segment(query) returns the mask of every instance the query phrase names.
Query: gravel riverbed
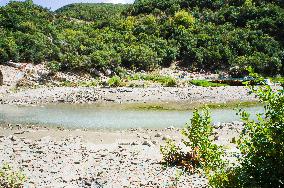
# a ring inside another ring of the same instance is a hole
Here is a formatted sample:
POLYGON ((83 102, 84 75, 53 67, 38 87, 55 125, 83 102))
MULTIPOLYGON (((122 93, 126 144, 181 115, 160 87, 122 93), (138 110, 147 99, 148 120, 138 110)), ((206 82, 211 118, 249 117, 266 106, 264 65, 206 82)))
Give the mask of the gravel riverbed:
MULTIPOLYGON (((187 188, 192 187, 207 187, 207 180, 202 175, 185 173, 179 176, 180 169, 173 167, 166 167, 161 164, 162 158, 159 149, 160 145, 165 144, 165 138, 171 138, 180 143, 181 139, 180 130, 176 128, 158 129, 137 129, 110 131, 111 130, 76 130, 52 129, 40 127, 24 126, 26 127, 16 126, 0 125, 0 166, 5 163, 9 163, 14 169, 21 170, 27 176, 26 187, 33 187, 118 187, 183 187, 187 188)), ((237 136, 242 127, 242 123, 237 122, 223 124, 216 124, 216 142, 223 145, 235 151, 235 145, 231 142, 232 138, 237 136)))
POLYGON ((182 103, 192 104, 209 103, 223 103, 235 101, 241 102, 256 101, 255 95, 248 95, 249 91, 246 87, 203 87, 191 86, 183 88, 169 87, 145 88, 95 88, 75 87, 77 88, 69 87, 63 87, 28 89, 23 91, 13 92, 0 93, 0 104, 35 104, 58 103, 161 103, 165 102, 182 103))

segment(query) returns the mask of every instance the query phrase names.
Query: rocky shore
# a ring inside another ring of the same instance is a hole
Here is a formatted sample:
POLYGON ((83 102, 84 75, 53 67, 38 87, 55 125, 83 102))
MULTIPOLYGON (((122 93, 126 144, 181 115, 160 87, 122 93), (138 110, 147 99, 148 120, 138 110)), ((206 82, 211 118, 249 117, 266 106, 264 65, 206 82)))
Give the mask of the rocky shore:
MULTIPOLYGON (((167 138, 171 138, 178 142, 181 140, 180 130, 172 127, 165 129, 135 129, 115 131, 99 130, 75 130, 53 129, 29 126, 20 126, 0 125, 0 166, 6 163, 10 164, 14 169, 23 171, 27 178, 25 185, 27 187, 70 187, 74 188, 79 187, 182 187, 186 188, 193 187, 207 187, 207 180, 201 174, 190 174, 174 167, 166 167, 161 164, 162 158, 159 149, 160 145, 164 144, 167 138)), ((216 129, 215 139, 217 143, 225 145, 228 151, 235 151, 235 145, 230 141, 235 137, 237 137, 242 127, 242 123, 237 122, 223 124, 219 123, 215 125, 216 129)))
POLYGON ((207 103, 222 103, 238 101, 239 102, 256 101, 255 95, 249 95, 249 90, 245 87, 235 87, 231 86, 225 87, 205 87, 191 86, 189 87, 180 88, 174 87, 141 88, 103 88, 81 87, 57 87, 47 88, 47 87, 35 89, 29 89, 22 91, 14 92, 8 91, 0 93, 0 104, 36 104, 59 103, 117 103, 162 103, 166 102, 194 104, 207 103))
MULTIPOLYGON (((49 73, 49 70, 43 65, 34 65, 28 64, 19 68, 14 66, 0 65, 0 69, 3 74, 4 85, 0 87, 0 104, 37 104, 60 103, 143 103, 164 103, 168 102, 186 104, 218 103, 235 102, 248 102, 257 101, 253 95, 248 95, 249 90, 245 87, 232 86, 220 87, 201 87, 188 85, 184 87, 163 87, 160 85, 154 85, 150 87, 140 88, 125 87, 115 88, 89 87, 58 87, 51 84, 49 87, 45 84, 40 84, 49 73), (34 86, 28 87, 16 87, 24 80, 27 82, 32 82, 34 86)), ((191 79, 206 78, 210 78, 210 75, 189 73, 185 71, 178 71, 170 68, 168 69, 164 69, 158 74, 170 76, 179 80, 187 79, 191 79), (183 74, 183 78, 179 77, 183 74)), ((71 83, 75 83, 77 81, 95 81, 88 75, 82 76, 69 73, 58 72, 54 77, 60 77, 57 79, 68 81, 71 83)), ((215 77, 219 75, 211 75, 215 77)))

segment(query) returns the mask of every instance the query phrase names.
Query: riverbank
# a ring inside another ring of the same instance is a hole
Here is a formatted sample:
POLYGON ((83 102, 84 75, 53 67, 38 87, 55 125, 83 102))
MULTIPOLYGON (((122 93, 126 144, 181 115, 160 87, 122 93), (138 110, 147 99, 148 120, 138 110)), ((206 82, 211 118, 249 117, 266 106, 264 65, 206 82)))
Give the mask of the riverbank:
POLYGON ((21 91, 8 91, 0 93, 0 104, 39 104, 62 103, 114 103, 118 104, 123 103, 127 103, 131 104, 138 103, 148 103, 152 104, 159 103, 175 103, 188 106, 191 105, 214 103, 246 102, 251 102, 256 101, 255 95, 249 95, 249 90, 245 87, 232 86, 220 87, 205 87, 192 86, 183 88, 171 87, 141 88, 129 88, 125 87, 121 88, 109 88, 75 87, 52 87, 50 88, 46 87, 35 89, 28 89, 21 91))
MULTIPOLYGON (((21 68, 17 68, 9 66, 0 65, 0 69, 3 73, 4 85, 0 87, 0 104, 37 104, 76 103, 117 104, 132 104, 136 107, 135 103, 140 105, 137 107, 148 108, 156 107, 166 109, 192 109, 203 104, 218 104, 246 102, 256 102, 255 96, 249 94, 249 90, 245 87, 230 86, 220 87, 201 87, 188 84, 182 85, 178 85, 178 87, 163 87, 161 84, 153 82, 148 87, 120 87, 116 88, 96 87, 80 87, 80 83, 75 87, 62 87, 59 83, 64 82, 72 83, 95 82, 96 80, 89 75, 81 75, 59 72, 52 76, 49 70, 43 65, 35 65, 29 64, 21 68), (22 82, 31 83, 23 85, 22 82)), ((174 68, 164 68, 154 73, 141 73, 137 75, 158 75, 175 79, 179 82, 188 82, 188 79, 201 79, 216 78, 221 75, 192 73, 174 68)), ((106 82, 107 78, 103 77, 100 82, 106 82)), ((134 73, 131 73, 131 76, 138 76, 134 73)), ((139 80, 133 80, 140 82, 139 80)))
MULTIPOLYGON (((162 159, 159 149, 160 145, 164 145, 166 139, 171 138, 178 142, 181 140, 180 129, 172 127, 164 129, 133 129, 112 131, 106 130, 78 130, 56 129, 46 128, 34 126, 22 126, 0 125, 0 164, 8 163, 16 170, 22 169, 27 178, 26 185, 30 187, 134 187, 206 187, 207 183, 206 178, 197 174, 181 173, 180 169, 173 167, 169 167, 165 168, 161 163, 162 159)), ((216 130, 215 138, 217 143, 225 145, 228 150, 234 150, 235 146, 231 141, 241 130, 243 124, 237 122, 222 124, 215 124, 216 130)))

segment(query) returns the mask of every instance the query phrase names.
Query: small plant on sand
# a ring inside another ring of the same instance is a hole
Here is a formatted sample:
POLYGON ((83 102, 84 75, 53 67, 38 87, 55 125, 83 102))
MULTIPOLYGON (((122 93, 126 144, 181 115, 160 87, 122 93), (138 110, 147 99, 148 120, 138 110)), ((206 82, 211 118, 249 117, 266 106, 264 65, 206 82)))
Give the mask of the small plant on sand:
POLYGON ((131 80, 139 80, 150 81, 154 82, 159 83, 164 86, 167 87, 173 87, 177 85, 177 80, 175 78, 168 76, 164 76, 157 74, 135 74, 132 76, 130 76, 126 79, 131 80))
POLYGON ((114 76, 112 77, 107 81, 109 82, 107 82, 110 87, 117 87, 121 86, 122 82, 121 78, 118 76, 114 76))
POLYGON ((21 174, 23 173, 18 171, 13 171, 12 167, 10 165, 6 164, 4 164, 0 170, 0 187, 7 188, 22 188, 24 183, 26 179, 25 175, 21 174))
POLYGON ((201 111, 195 110, 191 123, 187 123, 185 127, 181 132, 184 137, 182 143, 186 146, 185 150, 178 146, 171 140, 167 140, 166 146, 161 146, 160 150, 163 155, 163 159, 167 165, 173 165, 182 167, 186 170, 193 172, 197 170, 202 169, 208 174, 217 169, 225 165, 221 158, 223 154, 223 149, 219 146, 213 143, 213 127, 211 124, 211 119, 207 108, 201 111))
POLYGON ((143 78, 145 80, 156 82, 160 83, 161 84, 166 87, 173 87, 177 85, 177 83, 176 79, 173 78, 169 76, 164 76, 156 74, 150 74, 148 75, 144 75, 143 78))

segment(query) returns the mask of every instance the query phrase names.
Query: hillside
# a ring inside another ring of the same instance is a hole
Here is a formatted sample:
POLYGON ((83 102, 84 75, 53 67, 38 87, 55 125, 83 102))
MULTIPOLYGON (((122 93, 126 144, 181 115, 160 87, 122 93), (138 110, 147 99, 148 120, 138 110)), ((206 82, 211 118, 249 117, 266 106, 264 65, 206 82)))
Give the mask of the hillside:
POLYGON ((74 3, 76 4, 71 4, 63 7, 55 11, 55 13, 69 17, 87 21, 99 21, 103 22, 108 20, 117 19, 121 16, 122 12, 126 10, 129 6, 129 5, 120 4, 100 3, 96 4, 92 3, 74 3))
POLYGON ((284 52, 284 6, 282 1, 248 0, 229 1, 221 0, 202 1, 176 0, 165 1, 159 0, 136 0, 133 5, 91 4, 72 4, 53 12, 33 4, 30 0, 23 2, 11 2, 7 5, 0 8, 0 61, 3 63, 10 60, 17 62, 31 62, 35 63, 48 62, 48 67, 54 71, 62 70, 95 72, 94 70, 105 72, 110 69, 113 74, 123 75, 128 68, 136 71, 143 70, 151 70, 161 67, 165 67, 176 61, 180 66, 199 71, 203 70, 215 73, 226 71, 237 76, 244 75, 246 67, 251 66, 259 73, 274 76, 278 74, 283 74, 284 52))

